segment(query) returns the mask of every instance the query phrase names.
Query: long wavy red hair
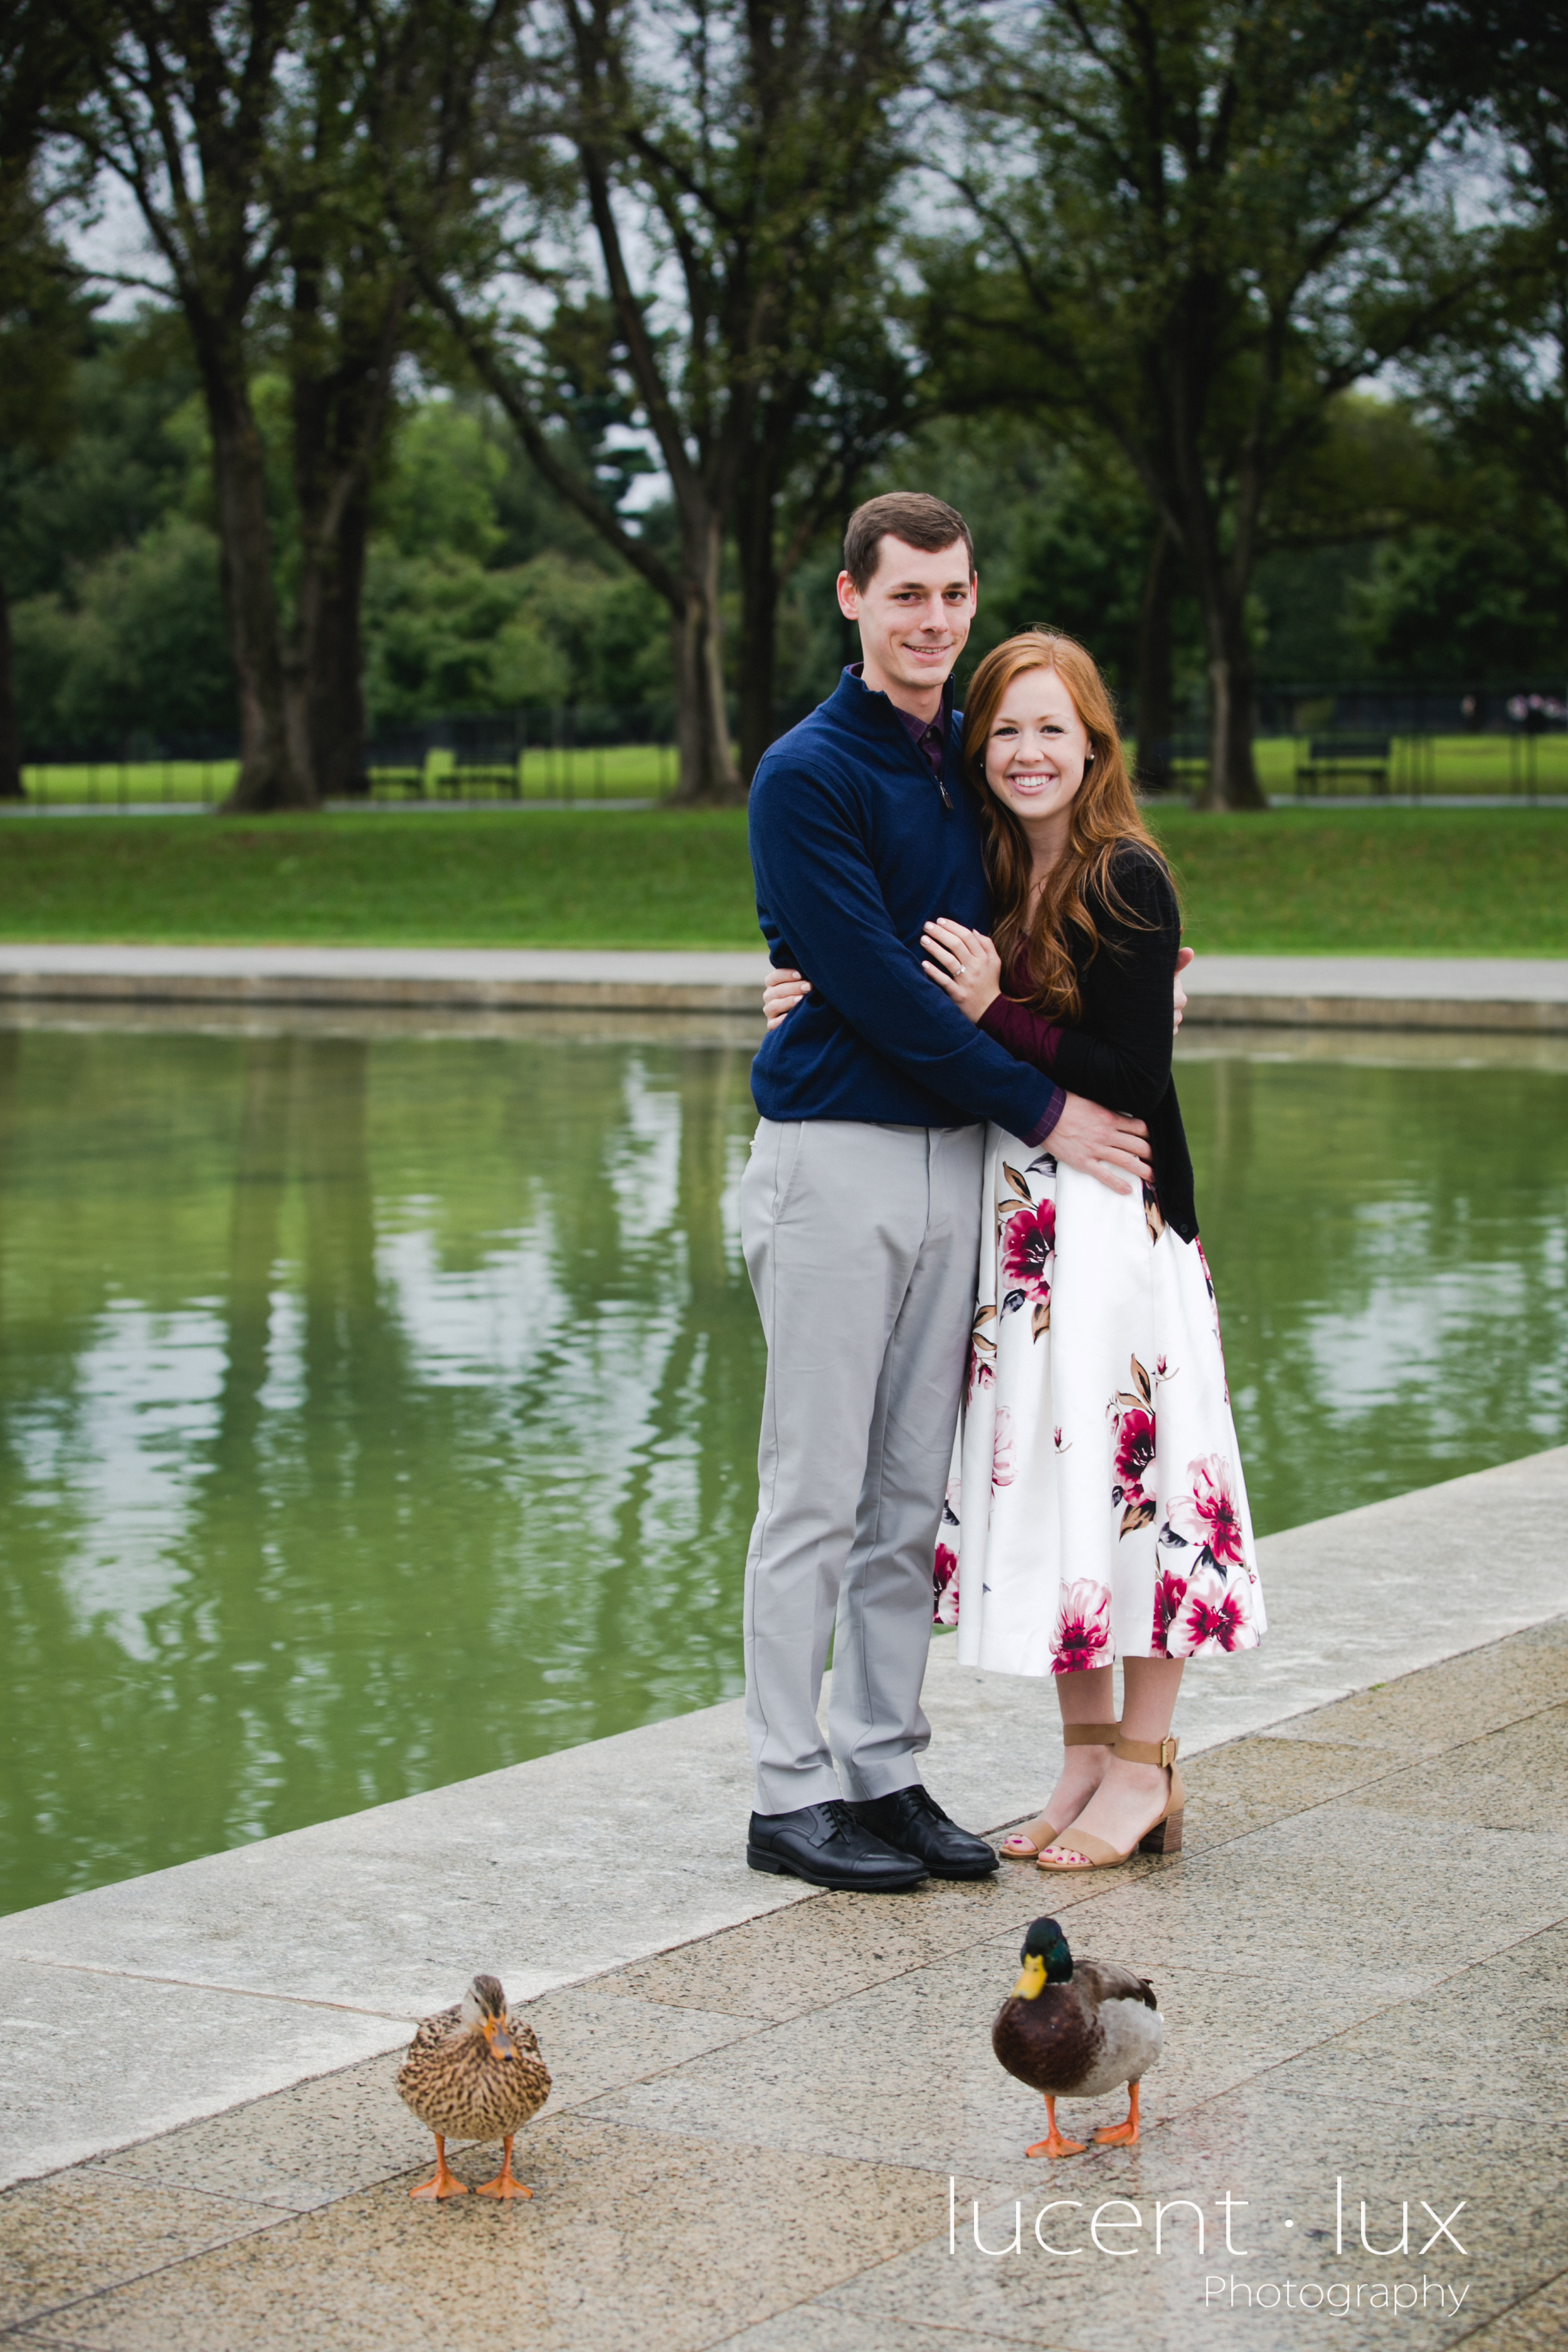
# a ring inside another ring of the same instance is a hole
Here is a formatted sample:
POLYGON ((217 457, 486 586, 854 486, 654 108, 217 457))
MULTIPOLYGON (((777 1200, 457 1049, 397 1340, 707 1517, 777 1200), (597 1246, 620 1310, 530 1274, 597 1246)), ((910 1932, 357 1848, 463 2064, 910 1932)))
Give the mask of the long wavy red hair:
POLYGON ((1118 850, 1134 845, 1166 864, 1139 810, 1123 752, 1111 698, 1091 654, 1075 640, 1037 627, 996 646, 978 666, 965 698, 963 754, 965 776, 977 799, 994 912, 994 934, 1005 974, 1021 964, 1029 979, 1028 1003, 1069 1024, 1081 1018, 1081 993, 1068 934, 1088 942, 1088 961, 1099 950, 1099 935, 1090 903, 1094 898, 1137 921, 1112 883, 1111 867, 1118 850), (1006 692, 1017 677, 1035 669, 1053 670, 1061 680, 1088 734, 1091 757, 1072 805, 1068 845, 1032 904, 1033 858, 1027 837, 1017 819, 989 788, 984 771, 985 747, 1006 692))

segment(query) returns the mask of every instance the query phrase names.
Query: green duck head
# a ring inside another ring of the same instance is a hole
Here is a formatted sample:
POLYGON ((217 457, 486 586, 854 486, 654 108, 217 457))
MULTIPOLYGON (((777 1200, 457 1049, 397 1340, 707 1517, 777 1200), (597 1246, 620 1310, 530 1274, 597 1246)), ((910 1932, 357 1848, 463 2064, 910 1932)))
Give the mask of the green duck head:
POLYGON ((1041 1917, 1031 1924, 1021 1949, 1023 1972, 1013 1989, 1014 1997, 1032 2000, 1037 1997, 1047 1985, 1069 1982, 1073 1974, 1072 1957, 1061 1927, 1054 1918, 1041 1917))

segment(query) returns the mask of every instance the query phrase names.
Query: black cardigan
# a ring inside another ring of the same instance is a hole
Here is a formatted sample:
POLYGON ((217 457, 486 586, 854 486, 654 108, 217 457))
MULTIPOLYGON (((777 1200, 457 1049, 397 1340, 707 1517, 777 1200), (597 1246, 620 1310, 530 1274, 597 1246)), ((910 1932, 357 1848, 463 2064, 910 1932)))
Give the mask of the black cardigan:
POLYGON ((1064 1088, 1114 1110, 1143 1118, 1149 1129, 1155 1193, 1166 1223, 1186 1241, 1198 1235, 1192 1167, 1172 1073, 1172 994, 1181 922, 1174 892, 1163 866, 1145 850, 1131 845, 1117 852, 1110 870, 1114 886, 1134 920, 1097 893, 1091 902, 1100 941, 1092 957, 1081 932, 1069 940, 1082 999, 1081 1027, 1065 1028, 1009 996, 994 1000, 980 1024, 1017 1057, 1044 1069, 1064 1088))

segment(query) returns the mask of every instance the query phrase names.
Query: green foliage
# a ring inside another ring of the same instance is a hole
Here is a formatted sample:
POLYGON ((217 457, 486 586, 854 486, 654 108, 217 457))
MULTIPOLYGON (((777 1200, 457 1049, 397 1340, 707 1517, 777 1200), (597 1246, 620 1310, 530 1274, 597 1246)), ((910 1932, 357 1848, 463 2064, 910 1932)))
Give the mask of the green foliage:
POLYGON ((69 432, 64 446, 46 457, 14 446, 6 454, 8 492, 5 544, 8 585, 16 597, 64 589, 76 573, 112 549, 126 547, 171 511, 196 512, 209 498, 195 371, 179 323, 156 313, 132 323, 94 320, 61 389, 58 415, 69 432))
POLYGON ((410 721, 454 711, 545 708, 567 702, 633 703, 668 696, 668 635, 662 607, 642 583, 557 555, 542 554, 527 565, 489 571, 464 554, 406 555, 376 550, 368 567, 365 604, 366 695, 374 723, 410 721))
POLYGON ((668 617, 647 584, 606 556, 584 524, 564 530, 558 503, 520 476, 520 454, 502 436, 488 403, 434 399, 413 409, 401 422, 379 500, 365 585, 366 701, 374 724, 406 722, 456 711, 542 708, 571 702, 625 704, 667 699, 669 692, 668 617))
MULTIPOLYGON (((60 443, 47 453, 16 445, 0 454, 0 547, 12 593, 16 686, 25 739, 39 746, 139 735, 230 732, 235 725, 234 689, 222 605, 206 423, 186 338, 178 320, 152 312, 133 323, 94 323, 79 359, 64 354, 60 443)), ((411 401, 397 420, 376 499, 364 595, 366 692, 373 725, 423 719, 455 710, 668 700, 669 689, 668 621, 659 601, 542 486, 483 400, 429 396, 411 401)), ((300 553, 289 458, 289 392, 283 376, 269 373, 253 385, 254 406, 265 437, 280 592, 290 595, 300 553)))
POLYGON ((1561 538, 1542 546, 1503 528, 1477 524, 1468 529, 1426 526, 1379 547, 1368 577, 1352 587, 1351 605, 1377 669, 1408 677, 1508 683, 1560 674, 1568 656, 1568 561, 1561 538))
POLYGON ((486 411, 477 403, 436 399, 414 408, 401 423, 387 476, 377 499, 376 520, 382 538, 401 558, 416 559, 437 551, 486 564, 497 559, 506 535, 498 512, 498 498, 508 469, 505 455, 486 411))
POLYGON ((131 546, 112 550, 79 576, 74 601, 50 592, 17 606, 13 618, 17 691, 32 739, 47 743, 224 730, 232 721, 232 676, 221 600, 216 542, 208 530, 176 514, 168 514, 131 546))

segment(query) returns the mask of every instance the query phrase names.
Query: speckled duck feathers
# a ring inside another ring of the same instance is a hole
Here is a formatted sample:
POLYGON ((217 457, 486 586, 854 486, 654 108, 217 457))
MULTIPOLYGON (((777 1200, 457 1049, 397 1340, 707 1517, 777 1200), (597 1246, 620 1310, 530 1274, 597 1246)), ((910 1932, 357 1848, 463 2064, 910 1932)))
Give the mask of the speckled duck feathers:
POLYGON ((504 1994, 494 1977, 476 1977, 465 2001, 427 2017, 418 2026, 397 2077, 397 2091, 413 2114, 435 2134, 458 2140, 489 2140, 517 2132, 546 2103, 552 2084, 533 2028, 506 2007, 504 1994), (514 2047, 509 2055, 493 2049, 484 2024, 487 2017, 500 2023, 514 2047))

